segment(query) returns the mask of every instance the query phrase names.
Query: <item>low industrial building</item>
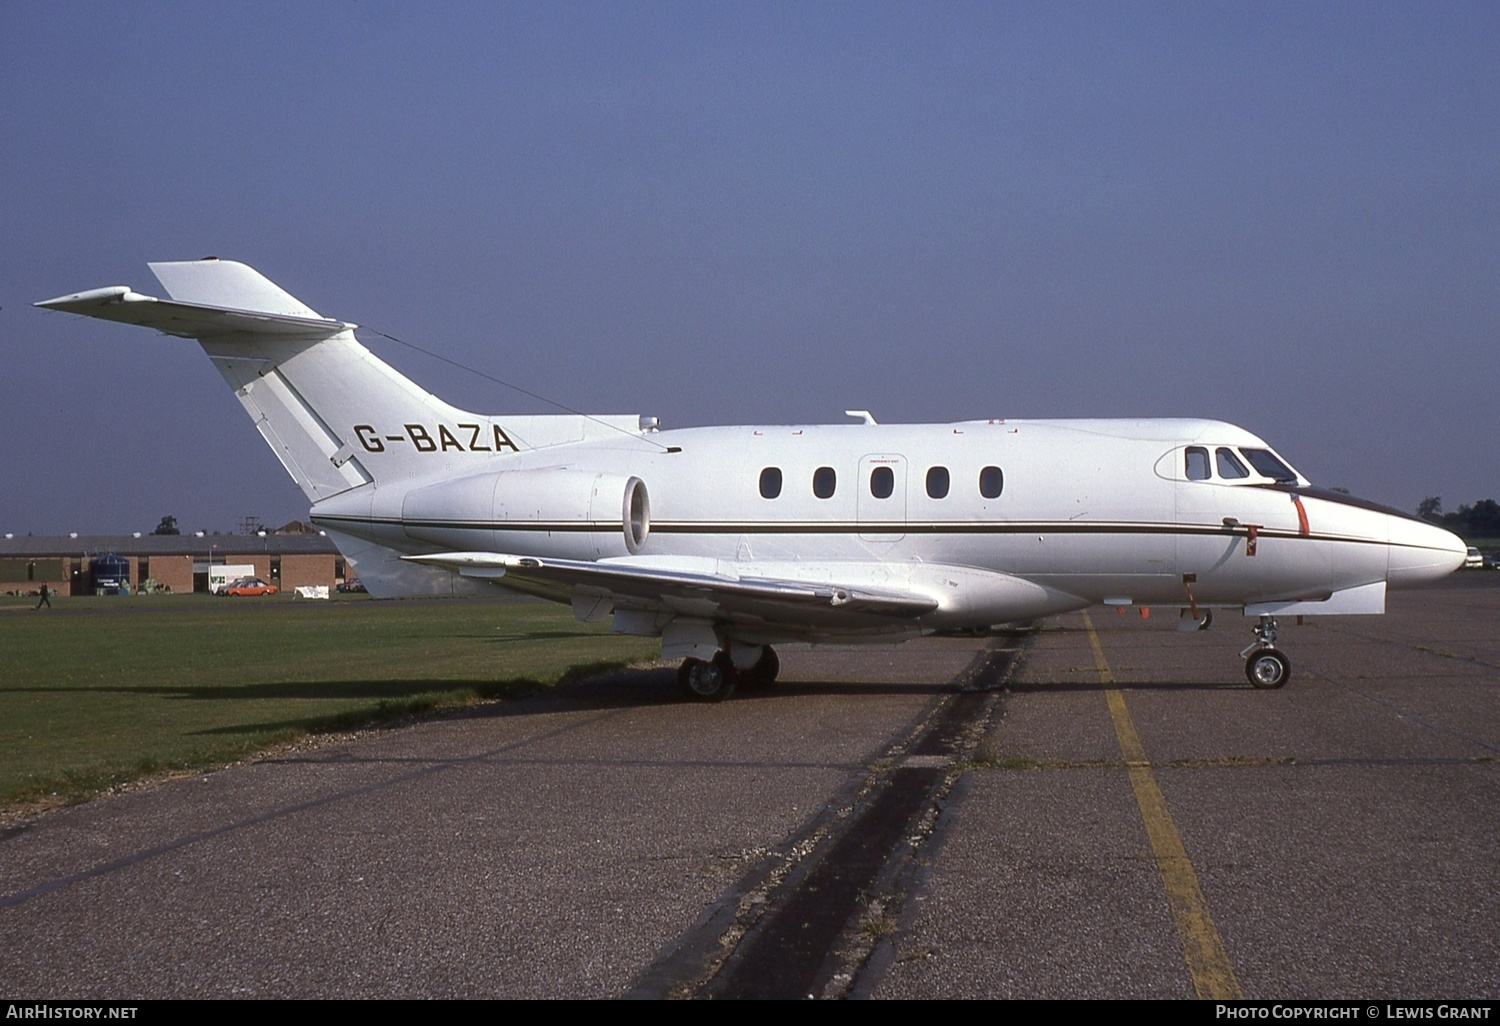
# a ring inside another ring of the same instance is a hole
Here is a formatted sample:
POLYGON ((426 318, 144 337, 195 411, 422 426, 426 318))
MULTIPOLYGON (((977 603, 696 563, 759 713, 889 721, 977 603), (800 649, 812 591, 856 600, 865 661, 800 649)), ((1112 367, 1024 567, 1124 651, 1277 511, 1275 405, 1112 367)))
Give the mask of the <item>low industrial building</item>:
POLYGON ((338 586, 346 577, 345 561, 331 541, 319 532, 303 533, 128 535, 8 536, 0 539, 0 592, 36 593, 44 583, 62 595, 93 595, 101 585, 95 580, 94 561, 107 554, 122 557, 128 564, 128 582, 131 591, 149 590, 173 593, 208 592, 210 565, 252 566, 254 575, 286 592, 301 586, 338 586))

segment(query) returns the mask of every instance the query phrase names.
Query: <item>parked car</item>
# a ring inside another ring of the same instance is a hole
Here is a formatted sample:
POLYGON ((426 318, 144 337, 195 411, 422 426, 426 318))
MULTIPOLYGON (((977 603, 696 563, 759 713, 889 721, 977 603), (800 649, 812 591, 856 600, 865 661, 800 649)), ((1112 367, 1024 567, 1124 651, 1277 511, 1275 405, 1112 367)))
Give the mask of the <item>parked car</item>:
POLYGON ((257 578, 240 578, 230 583, 224 590, 224 595, 235 596, 264 596, 277 594, 278 590, 276 586, 268 584, 257 578))
POLYGON ((1476 568, 1481 568, 1484 564, 1484 558, 1478 549, 1474 547, 1468 547, 1464 564, 1463 565, 1465 569, 1476 568))
POLYGON ((366 593, 367 590, 363 583, 356 577, 345 580, 337 585, 337 591, 344 593, 366 593))

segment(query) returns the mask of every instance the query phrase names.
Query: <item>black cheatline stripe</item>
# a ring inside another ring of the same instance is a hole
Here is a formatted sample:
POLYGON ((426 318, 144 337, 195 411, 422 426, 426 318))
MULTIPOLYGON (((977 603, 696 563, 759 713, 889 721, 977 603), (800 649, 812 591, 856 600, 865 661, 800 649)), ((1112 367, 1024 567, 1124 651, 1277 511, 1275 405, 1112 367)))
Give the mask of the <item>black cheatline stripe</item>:
MULTIPOLYGON (((652 534, 692 534, 867 535, 871 534, 998 535, 1041 533, 1064 534, 1155 535, 1245 537, 1243 529, 1230 529, 1215 525, 1124 524, 1082 524, 1074 522, 941 523, 931 522, 897 524, 844 522, 651 522, 652 534)), ((618 521, 593 522, 400 520, 393 518, 366 518, 324 515, 312 517, 314 524, 342 524, 412 528, 517 532, 570 533, 610 532, 622 529, 618 521)), ((1257 537, 1376 545, 1428 550, 1431 546, 1317 533, 1302 536, 1297 530, 1260 529, 1257 537)))

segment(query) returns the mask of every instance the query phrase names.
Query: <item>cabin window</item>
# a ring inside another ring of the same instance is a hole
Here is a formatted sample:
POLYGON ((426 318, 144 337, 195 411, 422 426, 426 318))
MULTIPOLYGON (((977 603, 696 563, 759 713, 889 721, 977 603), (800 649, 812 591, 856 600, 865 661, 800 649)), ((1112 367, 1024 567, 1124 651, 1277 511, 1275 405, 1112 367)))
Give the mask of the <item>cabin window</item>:
POLYGON ((998 498, 1003 490, 1003 473, 1000 467, 994 466, 986 466, 981 471, 979 477, 979 487, 981 495, 987 499, 998 498))
POLYGON ((948 468, 941 466, 930 467, 926 476, 926 491, 930 498, 941 499, 948 495, 950 488, 950 474, 948 468))
POLYGON ((870 476, 870 492, 873 497, 879 499, 886 499, 892 495, 894 488, 894 474, 892 468, 885 466, 880 466, 873 469, 870 476))
POLYGON ((1218 476, 1225 479, 1242 479, 1249 476, 1249 472, 1231 450, 1225 447, 1219 447, 1216 451, 1216 463, 1218 476))
POLYGON ((1211 474, 1208 449, 1198 446, 1190 446, 1185 450, 1186 462, 1186 476, 1188 480, 1205 480, 1210 478, 1211 474))
POLYGON ((826 499, 833 496, 836 486, 836 473, 832 467, 821 467, 814 471, 813 480, 813 490, 816 497, 822 499, 826 499))
POLYGON ((759 490, 762 497, 766 499, 775 499, 780 495, 783 483, 782 471, 776 467, 767 467, 762 470, 759 481, 759 490))
POLYGON ((1270 477, 1279 482, 1295 482, 1298 475, 1272 453, 1264 449, 1252 449, 1241 447, 1239 451, 1257 472, 1266 477, 1270 477))

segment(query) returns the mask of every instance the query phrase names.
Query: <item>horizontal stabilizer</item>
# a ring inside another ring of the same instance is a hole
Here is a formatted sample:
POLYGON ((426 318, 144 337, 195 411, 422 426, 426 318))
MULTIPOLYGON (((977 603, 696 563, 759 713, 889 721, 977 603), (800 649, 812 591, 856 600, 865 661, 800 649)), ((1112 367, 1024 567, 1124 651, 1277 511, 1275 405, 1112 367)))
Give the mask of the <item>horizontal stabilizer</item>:
POLYGON ((36 303, 39 307, 156 329, 168 335, 201 339, 242 333, 309 338, 328 338, 354 326, 333 319, 247 309, 236 309, 165 300, 135 292, 126 286, 113 286, 78 293, 36 303))

